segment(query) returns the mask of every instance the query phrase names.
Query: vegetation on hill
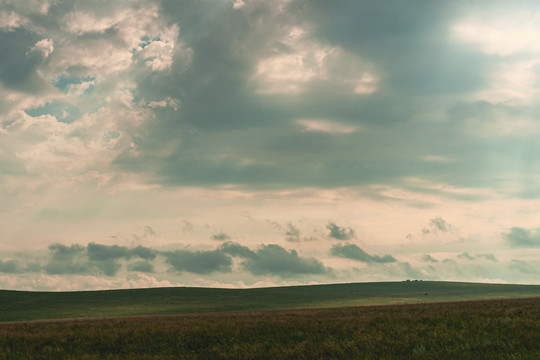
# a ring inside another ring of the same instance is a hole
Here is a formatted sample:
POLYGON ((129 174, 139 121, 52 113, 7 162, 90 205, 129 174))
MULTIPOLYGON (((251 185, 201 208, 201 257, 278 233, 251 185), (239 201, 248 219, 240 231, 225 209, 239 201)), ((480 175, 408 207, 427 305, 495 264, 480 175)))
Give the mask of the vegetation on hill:
POLYGON ((154 315, 190 313, 288 309, 411 303, 540 296, 540 286, 485 284, 423 281, 404 282, 360 283, 245 289, 189 288, 185 287, 76 292, 38 292, 0 291, 0 321, 13 321, 46 319, 154 315))
POLYGON ((315 309, 240 312, 99 319, 66 320, 6 323, 0 324, 0 359, 267 359, 536 359, 540 357, 540 298, 461 302, 315 309))

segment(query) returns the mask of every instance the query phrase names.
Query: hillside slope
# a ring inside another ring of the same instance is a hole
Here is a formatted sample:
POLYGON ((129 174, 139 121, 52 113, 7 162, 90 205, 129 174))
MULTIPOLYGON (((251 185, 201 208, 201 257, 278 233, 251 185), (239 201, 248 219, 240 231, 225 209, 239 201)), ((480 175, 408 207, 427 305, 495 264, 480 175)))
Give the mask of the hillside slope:
POLYGON ((391 282, 336 284, 248 289, 226 289, 183 287, 71 292, 50 292, 0 291, 0 321, 19 321, 45 319, 128 316, 190 313, 288 309, 414 303, 540 296, 540 285, 514 285, 444 282, 420 281, 418 282, 391 282))

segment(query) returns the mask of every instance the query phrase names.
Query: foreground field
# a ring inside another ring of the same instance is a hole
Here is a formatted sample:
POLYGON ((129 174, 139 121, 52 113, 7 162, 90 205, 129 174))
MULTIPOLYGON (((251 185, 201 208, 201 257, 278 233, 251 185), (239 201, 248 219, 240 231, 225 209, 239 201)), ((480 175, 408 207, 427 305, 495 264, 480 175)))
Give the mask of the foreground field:
POLYGON ((321 309, 246 312, 97 319, 5 323, 0 325, 0 359, 275 359, 539 359, 540 353, 540 298, 461 302, 321 309))
POLYGON ((287 309, 413 303, 540 296, 540 286, 508 285, 446 282, 413 281, 407 282, 362 283, 247 289, 178 288, 167 288, 72 292, 34 292, 0 291, 0 321, 12 321, 69 318, 155 315, 189 313, 287 309))

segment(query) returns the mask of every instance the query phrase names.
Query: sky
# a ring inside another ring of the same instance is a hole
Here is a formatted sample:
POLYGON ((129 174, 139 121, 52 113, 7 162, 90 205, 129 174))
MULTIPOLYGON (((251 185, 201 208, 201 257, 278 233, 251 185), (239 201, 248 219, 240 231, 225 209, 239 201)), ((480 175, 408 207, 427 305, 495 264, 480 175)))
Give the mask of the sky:
POLYGON ((535 1, 471 1, 175 0, 0 0, 0 288, 26 290, 71 290, 182 286, 238 288, 306 284, 404 280, 409 279, 540 284, 540 94, 540 4, 535 1))

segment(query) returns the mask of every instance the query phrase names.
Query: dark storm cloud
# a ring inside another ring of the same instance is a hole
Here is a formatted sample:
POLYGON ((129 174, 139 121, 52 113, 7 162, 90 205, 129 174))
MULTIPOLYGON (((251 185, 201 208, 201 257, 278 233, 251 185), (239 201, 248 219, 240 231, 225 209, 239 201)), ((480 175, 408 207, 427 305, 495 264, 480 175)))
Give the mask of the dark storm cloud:
POLYGON ((329 231, 328 237, 338 240, 349 240, 355 237, 354 231, 351 228, 341 227, 337 225, 333 222, 328 223, 326 227, 329 231))
POLYGON ((167 252, 163 253, 166 259, 166 263, 170 265, 172 270, 178 272, 183 272, 185 271, 200 274, 209 274, 215 272, 231 272, 232 259, 224 253, 216 250, 212 251, 200 251, 178 250, 173 252, 167 252))
POLYGON ((484 77, 487 61, 485 56, 479 55, 475 48, 457 43, 451 37, 448 30, 460 14, 460 10, 456 3, 449 3, 414 1, 397 1, 383 2, 346 0, 339 5, 321 0, 315 1, 302 1, 304 18, 314 24, 318 36, 334 44, 340 45, 376 63, 382 70, 385 90, 402 92, 407 95, 418 95, 447 94, 475 90, 485 83, 484 77))
POLYGON ((501 233, 502 237, 510 247, 521 248, 535 248, 540 247, 540 229, 529 230, 519 227, 512 227, 508 233, 501 233))
MULTIPOLYGON (((289 6, 292 11, 279 12, 277 5, 271 2, 249 2, 239 11, 233 10, 231 6, 212 2, 183 3, 163 1, 163 9, 171 20, 181 25, 181 38, 193 52, 192 64, 187 68, 175 62, 171 74, 153 74, 139 83, 138 90, 144 98, 170 96, 180 99, 182 106, 180 114, 160 112, 158 123, 150 137, 135 139, 140 148, 149 150, 141 156, 151 156, 152 142, 163 144, 172 139, 182 138, 175 152, 168 158, 155 159, 160 181, 170 185, 231 183, 256 186, 277 184, 335 186, 364 182, 384 176, 389 172, 397 174, 408 165, 397 161, 394 167, 382 168, 351 158, 350 154, 383 154, 373 150, 372 143, 378 143, 368 136, 335 139, 334 135, 300 131, 297 126, 291 126, 291 120, 309 117, 326 117, 347 122, 356 121, 378 124, 386 117, 394 122, 403 119, 407 101, 390 107, 397 99, 384 93, 368 97, 351 93, 334 95, 332 79, 310 87, 307 93, 291 97, 286 103, 272 96, 257 94, 250 83, 259 61, 278 49, 288 46, 281 41, 294 24, 309 19, 309 11, 300 10, 305 6, 296 3, 289 6), (369 151, 354 149, 358 147, 372 148, 369 151), (193 22, 192 16, 198 17, 201 22, 193 22), (252 161, 243 161, 248 153, 252 161), (280 155, 287 148, 287 157, 280 155), (313 156, 320 153, 322 157, 313 156)), ((135 170, 139 163, 126 152, 115 161, 117 165, 135 170)), ((325 7, 314 3, 304 7, 325 7)))
POLYGON ((325 267, 321 262, 314 258, 301 258, 294 249, 289 251, 278 245, 272 244, 261 246, 252 257, 247 258, 242 264, 245 269, 255 275, 277 275, 283 277, 289 277, 306 274, 324 274, 330 272, 330 269, 325 267))
POLYGON ((367 253, 356 245, 352 244, 336 244, 330 249, 330 254, 337 257, 345 258, 357 261, 368 263, 389 263, 396 262, 396 259, 390 255, 386 255, 382 256, 371 255, 367 253))
POLYGON ((37 72, 38 66, 44 61, 44 57, 41 52, 36 50, 32 51, 34 45, 43 38, 35 34, 19 28, 12 31, 4 31, 0 30, 0 44, 2 44, 2 56, 0 56, 0 80, 4 86, 14 90, 29 93, 37 93, 45 89, 47 85, 37 72))
MULTIPOLYGON (((157 120, 146 134, 133 137, 138 153, 127 151, 116 158, 114 165, 130 171, 149 171, 157 176, 156 181, 167 186, 233 184, 245 187, 272 188, 312 186, 329 187, 354 186, 375 183, 402 183, 406 177, 420 177, 438 182, 442 179, 456 186, 490 187, 499 185, 494 179, 510 165, 516 142, 511 140, 482 138, 470 133, 471 116, 483 119, 491 118, 494 112, 533 114, 530 110, 466 99, 465 95, 489 85, 485 82, 486 74, 493 74, 492 65, 501 59, 482 54, 478 49, 452 36, 452 28, 469 8, 461 3, 426 3, 417 1, 364 2, 346 1, 338 5, 321 1, 294 1, 287 3, 249 1, 237 11, 230 4, 210 1, 182 2, 163 0, 162 14, 181 27, 180 36, 184 48, 191 50, 191 61, 188 65, 178 52, 170 71, 147 74, 139 79, 136 96, 147 99, 176 98, 182 105, 178 111, 167 108, 153 110, 157 120), (316 51, 332 49, 348 55, 335 59, 325 58, 322 71, 328 75, 323 79, 306 80, 304 90, 294 94, 260 93, 257 80, 260 62, 272 56, 316 51), (358 94, 343 88, 343 82, 352 81, 356 68, 350 64, 352 58, 369 63, 378 80, 372 94, 358 94), (307 131, 298 124, 298 119, 321 119, 359 128, 345 134, 307 131), (305 30, 308 34, 296 44, 290 44, 290 33, 296 26, 305 30), (425 161, 431 155, 442 156, 450 161, 425 161), (438 96, 450 94, 463 95, 457 98, 438 96), (165 147, 170 156, 162 156, 165 147)), ((462 200, 476 201, 479 195, 445 191, 428 186, 411 189, 462 200)))

